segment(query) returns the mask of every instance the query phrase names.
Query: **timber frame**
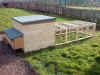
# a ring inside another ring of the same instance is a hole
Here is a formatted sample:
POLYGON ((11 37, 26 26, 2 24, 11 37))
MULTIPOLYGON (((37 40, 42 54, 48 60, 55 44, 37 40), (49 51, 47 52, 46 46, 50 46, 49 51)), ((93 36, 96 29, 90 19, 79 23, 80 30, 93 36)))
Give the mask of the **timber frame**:
POLYGON ((61 45, 66 44, 77 41, 82 40, 95 36, 96 27, 96 23, 88 22, 77 20, 75 21, 71 21, 58 23, 54 24, 56 25, 56 38, 58 36, 62 37, 63 34, 64 38, 64 42, 56 43, 56 45, 61 45), (71 33, 75 33, 74 37, 76 38, 72 40, 70 40, 69 35, 71 33), (86 35, 80 38, 79 36, 80 32, 82 35, 86 35))

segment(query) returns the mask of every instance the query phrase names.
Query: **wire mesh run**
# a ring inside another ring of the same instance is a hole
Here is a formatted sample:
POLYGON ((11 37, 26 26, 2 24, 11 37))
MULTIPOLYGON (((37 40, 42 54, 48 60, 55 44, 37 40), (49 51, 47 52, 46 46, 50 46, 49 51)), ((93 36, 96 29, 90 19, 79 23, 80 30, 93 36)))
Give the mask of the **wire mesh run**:
POLYGON ((89 37, 93 37, 95 34, 96 27, 96 23, 87 22, 83 21, 67 21, 69 22, 57 23, 56 24, 56 45, 60 45, 73 42, 76 41, 77 41, 89 38, 89 37))

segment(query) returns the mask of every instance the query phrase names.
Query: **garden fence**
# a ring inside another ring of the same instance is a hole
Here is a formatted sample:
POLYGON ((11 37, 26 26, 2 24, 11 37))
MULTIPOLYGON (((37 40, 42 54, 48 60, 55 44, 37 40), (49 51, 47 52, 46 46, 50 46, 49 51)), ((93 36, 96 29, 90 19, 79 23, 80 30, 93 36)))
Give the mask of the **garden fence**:
MULTIPOLYGON (((54 0, 49 1, 51 0, 42 0, 44 2, 41 2, 41 0, 34 0, 27 1, 27 0, 25 1, 21 0, 23 1, 19 0, 21 1, 16 0, 12 1, 9 1, 6 3, 8 3, 7 7, 16 8, 26 9, 27 10, 38 11, 50 13, 54 13, 60 15, 62 15, 66 17, 73 17, 81 19, 88 21, 96 22, 96 23, 100 24, 99 19, 100 21, 100 10, 99 8, 89 7, 88 5, 88 8, 80 8, 82 9, 78 8, 73 8, 73 6, 76 7, 74 6, 79 6, 77 5, 82 6, 80 5, 79 4, 83 1, 83 4, 85 4, 86 0, 84 3, 84 0, 78 0, 80 1, 77 3, 77 1, 75 5, 75 1, 77 0, 74 0, 74 2, 72 1, 71 3, 71 0, 61 0, 64 2, 60 2, 57 0, 55 0, 55 3, 54 0)), ((98 2, 100 2, 100 0, 95 0, 94 4, 95 3, 98 2)), ((87 0, 87 2, 89 1, 91 0, 87 0)), ((3 3, 5 3, 4 1, 3 3)), ((100 3, 96 3, 98 4, 100 3)))

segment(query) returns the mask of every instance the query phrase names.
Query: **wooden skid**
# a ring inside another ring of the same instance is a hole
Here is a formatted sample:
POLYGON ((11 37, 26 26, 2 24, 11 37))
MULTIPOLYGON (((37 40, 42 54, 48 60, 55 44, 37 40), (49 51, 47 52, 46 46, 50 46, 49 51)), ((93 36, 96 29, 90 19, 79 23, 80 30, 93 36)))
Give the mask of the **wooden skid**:
POLYGON ((94 36, 88 36, 88 37, 77 39, 79 40, 74 40, 62 43, 58 44, 55 45, 57 46, 67 44, 74 42, 75 42, 87 39, 92 37, 94 36))

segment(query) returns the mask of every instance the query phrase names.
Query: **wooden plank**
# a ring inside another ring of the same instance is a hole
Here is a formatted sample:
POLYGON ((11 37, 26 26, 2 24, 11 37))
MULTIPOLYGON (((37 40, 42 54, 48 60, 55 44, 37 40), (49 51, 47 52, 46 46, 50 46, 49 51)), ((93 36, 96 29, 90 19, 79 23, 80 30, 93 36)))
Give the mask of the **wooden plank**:
POLYGON ((24 49, 24 37, 20 37, 18 38, 13 41, 14 47, 14 49, 20 49, 20 48, 24 49))
POLYGON ((24 38, 22 37, 17 38, 13 40, 11 40, 6 36, 8 35, 3 35, 3 37, 4 41, 10 45, 13 49, 17 49, 24 48, 24 38))
POLYGON ((66 27, 65 39, 65 41, 68 41, 68 31, 66 27))
POLYGON ((76 33, 75 37, 76 35, 76 40, 78 40, 79 36, 78 38, 79 28, 76 28, 76 33))
POLYGON ((93 28, 93 34, 95 37, 96 29, 96 25, 94 25, 93 28))
POLYGON ((56 34, 56 36, 63 35, 65 35, 65 33, 59 33, 61 34, 56 34))
POLYGON ((92 35, 90 36, 86 36, 88 37, 81 38, 77 40, 70 41, 58 44, 55 45, 58 46, 68 44, 70 43, 79 41, 87 39, 93 37, 92 35))

